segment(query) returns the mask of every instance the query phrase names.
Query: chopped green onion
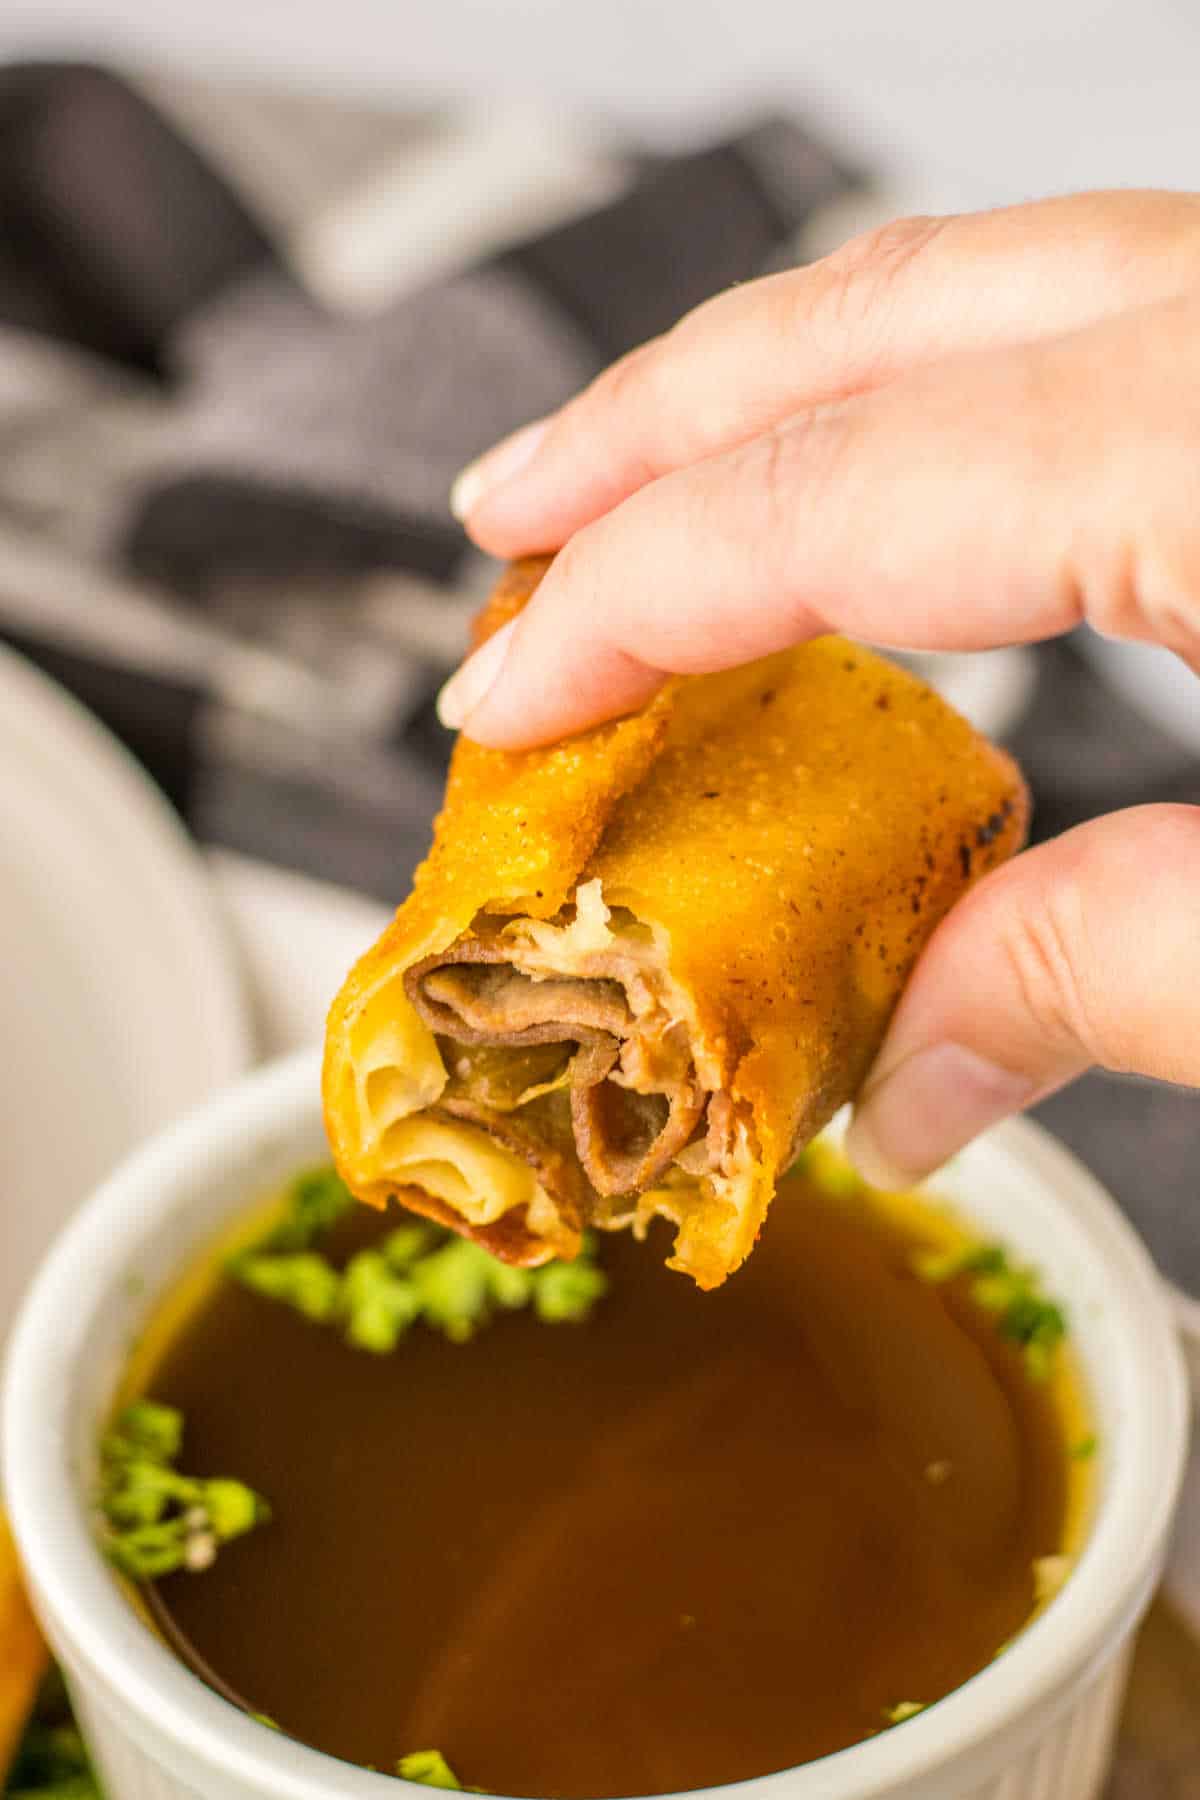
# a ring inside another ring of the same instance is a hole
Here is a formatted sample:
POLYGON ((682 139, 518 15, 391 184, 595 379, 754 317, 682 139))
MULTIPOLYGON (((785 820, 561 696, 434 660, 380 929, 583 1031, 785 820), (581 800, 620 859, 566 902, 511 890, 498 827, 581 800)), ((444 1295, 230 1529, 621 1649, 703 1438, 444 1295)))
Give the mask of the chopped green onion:
POLYGON ((455 1790, 462 1790, 462 1785, 441 1753, 435 1750, 412 1752, 401 1758, 397 1766, 397 1773, 402 1779, 436 1788, 455 1790))
POLYGON ((587 1237, 576 1260, 528 1270, 504 1264, 478 1245, 435 1225, 413 1221, 395 1228, 374 1247, 357 1252, 340 1271, 315 1245, 344 1208, 336 1193, 331 1201, 315 1175, 308 1175, 302 1212, 304 1249, 296 1248, 296 1186, 291 1192, 289 1216, 260 1243, 234 1255, 226 1264, 228 1274, 258 1295, 287 1305, 315 1324, 337 1324, 349 1345, 372 1354, 390 1354, 411 1326, 419 1321, 457 1343, 466 1342, 499 1311, 516 1311, 531 1306, 540 1320, 553 1324, 584 1320, 607 1288, 607 1279, 594 1263, 595 1241, 587 1237))
POLYGON ((270 1510, 260 1496, 243 1483, 226 1478, 213 1478, 200 1484, 202 1491, 200 1505, 207 1515, 209 1526, 220 1542, 227 1542, 250 1531, 269 1520, 270 1510))
POLYGON ((910 1701, 905 1701, 884 1709, 884 1717, 893 1725, 899 1724, 925 1710, 926 1703, 910 1701))
MULTIPOLYGON (((491 1299, 503 1310, 520 1310, 529 1304, 530 1299, 541 1291, 547 1271, 538 1272, 508 1265, 490 1257, 492 1266, 489 1272, 489 1290, 491 1299)), ((574 1266, 557 1264, 551 1267, 574 1266)))
POLYGON ((1074 1559, 1069 1555, 1055 1554, 1036 1558, 1033 1563, 1033 1572, 1035 1599, 1038 1604, 1045 1604, 1055 1597, 1065 1584, 1074 1568, 1074 1559))
POLYGON ((602 1271, 582 1257, 571 1263, 552 1263, 535 1272, 534 1305, 539 1319, 549 1323, 579 1322, 587 1317, 593 1305, 607 1290, 607 1279, 602 1271))
POLYGON ((381 1249, 390 1268, 395 1272, 403 1272, 442 1241, 442 1234, 437 1227, 423 1222, 415 1222, 394 1228, 384 1240, 381 1249))
POLYGON ((102 1546, 110 1561, 133 1581, 155 1580, 180 1569, 198 1571, 210 1565, 220 1546, 264 1523, 271 1515, 266 1502, 243 1483, 226 1478, 204 1479, 183 1475, 170 1466, 182 1449, 183 1417, 173 1409, 143 1401, 126 1408, 101 1444, 101 1482, 98 1507, 103 1523, 102 1546))
MULTIPOLYGON (((394 1350, 406 1330, 421 1314, 421 1303, 412 1283, 407 1277, 393 1273, 385 1253, 373 1250, 363 1250, 352 1259, 341 1277, 336 1312, 344 1322, 346 1339, 355 1347, 377 1354, 385 1354, 394 1350)), ((330 1270, 335 1282, 339 1278, 330 1270)))
POLYGON ((495 1260, 479 1246, 465 1239, 454 1238, 413 1265, 411 1274, 419 1299, 422 1316, 427 1323, 443 1332, 452 1342, 466 1342, 489 1317, 491 1293, 491 1268, 495 1260))
POLYGON ((996 1315, 999 1334, 1021 1347, 1028 1375, 1036 1381, 1044 1381, 1052 1374, 1056 1350, 1068 1333, 1063 1308, 1043 1295, 1036 1271, 1011 1264, 1007 1253, 999 1244, 975 1243, 947 1252, 923 1252, 913 1259, 914 1270, 922 1280, 938 1285, 968 1275, 973 1277, 970 1286, 971 1299, 982 1309, 996 1315))
POLYGON ((239 1254, 230 1260, 227 1270, 245 1286, 267 1298, 283 1302, 313 1322, 326 1323, 338 1313, 341 1283, 336 1271, 315 1250, 297 1252, 251 1252, 239 1254))
POLYGON ((119 1457, 142 1458, 165 1464, 173 1460, 179 1453, 182 1442, 183 1423, 181 1414, 175 1409, 145 1400, 132 1403, 122 1413, 117 1431, 109 1434, 105 1441, 106 1455, 113 1460, 119 1457))
POLYGON ((157 1523, 172 1503, 187 1507, 198 1504, 201 1497, 201 1483, 179 1475, 175 1471, 151 1462, 127 1461, 121 1464, 119 1476, 114 1472, 106 1487, 105 1514, 112 1524, 127 1527, 147 1526, 157 1523))
POLYGON ((806 1175, 824 1192, 832 1196, 851 1196, 862 1192, 865 1185, 857 1171, 837 1146, 825 1139, 819 1138, 810 1143, 795 1156, 786 1175, 806 1175))
POLYGON ((353 1197, 332 1167, 327 1165, 303 1172, 291 1182, 286 1193, 284 1217, 272 1230, 261 1249, 277 1252, 292 1252, 304 1250, 325 1233, 354 1205, 353 1197))
POLYGON ((921 1278, 930 1284, 942 1284, 963 1274, 996 1275, 1007 1270, 1007 1255, 1001 1246, 982 1244, 971 1244, 948 1251, 919 1252, 914 1259, 914 1268, 921 1278))

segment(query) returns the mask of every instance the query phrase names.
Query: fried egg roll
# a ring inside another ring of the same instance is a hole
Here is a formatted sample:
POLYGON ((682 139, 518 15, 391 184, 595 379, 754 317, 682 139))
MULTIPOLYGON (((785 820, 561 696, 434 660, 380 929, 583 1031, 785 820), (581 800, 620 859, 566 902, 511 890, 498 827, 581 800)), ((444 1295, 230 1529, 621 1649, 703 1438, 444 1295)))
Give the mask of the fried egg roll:
MULTIPOLYGON (((550 747, 510 754, 459 739, 431 851, 390 928, 352 971, 329 1016, 324 1077, 325 1118, 338 1170, 358 1198, 382 1206, 392 1197, 526 1267, 576 1253, 587 1228, 645 1230, 657 1215, 675 1226, 672 1265, 712 1289, 751 1251, 779 1178, 800 1149, 861 1086, 911 967, 939 920, 972 883, 1022 844, 1028 800, 1017 768, 917 678, 854 643, 830 636, 725 673, 671 680, 642 712, 550 747)), ((513 565, 482 614, 478 643, 525 605, 549 563, 543 557, 513 565)))

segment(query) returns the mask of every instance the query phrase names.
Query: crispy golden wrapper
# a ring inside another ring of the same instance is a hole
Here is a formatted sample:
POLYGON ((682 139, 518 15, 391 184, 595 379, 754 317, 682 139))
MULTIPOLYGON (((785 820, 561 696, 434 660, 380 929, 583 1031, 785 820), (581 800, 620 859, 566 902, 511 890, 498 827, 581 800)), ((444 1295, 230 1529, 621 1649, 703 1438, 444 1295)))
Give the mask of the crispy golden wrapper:
POLYGON ((0 1512, 0 1791, 22 1737, 41 1681, 49 1662, 49 1654, 27 1599, 16 1550, 4 1516, 0 1512))
MULTIPOLYGON (((1021 847, 1029 808, 1019 771, 921 681, 863 648, 831 636, 728 673, 671 681, 642 713, 548 748, 505 754, 459 740, 431 852, 390 928, 351 973, 330 1014, 324 1082, 326 1121, 339 1171, 357 1196, 380 1205, 393 1195, 520 1263, 575 1253, 583 1226, 643 1228, 659 1213, 678 1228, 672 1265, 715 1287, 750 1253, 779 1175, 802 1145, 859 1089, 911 967, 937 923, 973 881, 1021 847)), ((508 571, 480 620, 480 640, 520 609, 549 565, 532 558, 508 571)))

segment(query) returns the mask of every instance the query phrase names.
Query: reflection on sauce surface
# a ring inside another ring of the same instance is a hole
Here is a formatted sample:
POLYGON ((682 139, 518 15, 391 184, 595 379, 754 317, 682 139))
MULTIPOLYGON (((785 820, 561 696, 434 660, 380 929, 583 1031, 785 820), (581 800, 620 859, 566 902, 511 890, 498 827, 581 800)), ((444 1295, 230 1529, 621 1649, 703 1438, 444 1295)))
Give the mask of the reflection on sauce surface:
MULTIPOLYGON (((546 1326, 528 1313, 502 1317, 463 1347, 417 1327, 389 1358, 356 1353, 335 1334, 224 1281, 212 1289, 139 1385, 186 1414, 188 1464, 245 1479, 273 1502, 273 1523, 225 1551, 210 1572, 161 1582, 155 1601, 172 1635, 251 1708, 329 1753, 388 1770, 407 1751, 438 1747, 464 1781, 510 1796, 613 1796, 678 1790, 745 1778, 818 1757, 885 1727, 885 1708, 936 1700, 981 1668, 1032 1612, 1034 1559, 1063 1548, 1072 1478, 1054 1386, 1037 1385, 960 1283, 931 1287, 911 1273, 912 1252, 937 1230, 915 1205, 898 1220, 794 1178, 781 1191, 756 1255, 726 1287, 708 1296, 662 1266, 661 1251, 618 1237, 600 1243, 612 1290, 584 1326, 546 1326)), ((348 1253, 395 1224, 362 1210, 337 1228, 329 1247, 348 1253)))

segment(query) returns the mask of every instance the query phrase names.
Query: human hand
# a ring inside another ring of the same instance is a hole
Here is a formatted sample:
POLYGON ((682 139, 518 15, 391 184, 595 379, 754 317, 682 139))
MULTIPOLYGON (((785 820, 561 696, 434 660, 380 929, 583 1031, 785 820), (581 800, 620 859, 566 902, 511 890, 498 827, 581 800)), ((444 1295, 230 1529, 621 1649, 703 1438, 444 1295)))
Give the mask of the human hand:
MULTIPOLYGON (((1200 665, 1200 199, 1179 194, 1090 195, 969 218, 898 222, 812 267, 733 289, 612 369, 557 415, 508 441, 461 478, 456 499, 475 539, 501 556, 566 543, 527 611, 466 663, 444 695, 444 716, 483 742, 512 746, 549 740, 642 704, 667 673, 721 669, 832 629, 903 648, 972 648, 1048 636, 1086 619, 1106 634, 1161 642, 1200 665)), ((865 1174, 894 1185, 926 1173, 993 1119, 1032 1102, 1092 1064, 1200 1082, 1200 1033, 1191 985, 1200 975, 1200 936, 1192 920, 1200 881, 1200 813, 1153 806, 1096 822, 1025 855, 981 883, 939 928, 913 976, 860 1102, 850 1145, 865 1174)))

